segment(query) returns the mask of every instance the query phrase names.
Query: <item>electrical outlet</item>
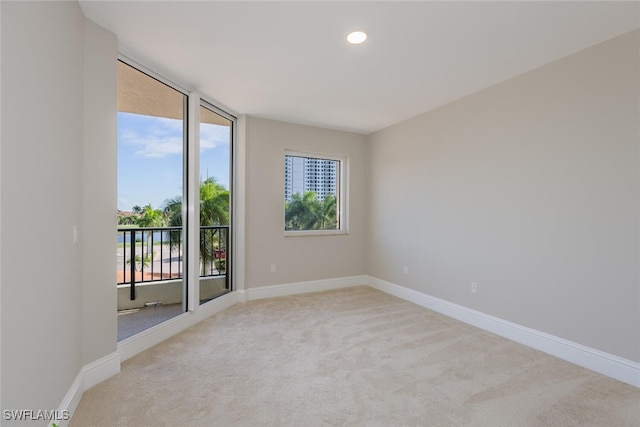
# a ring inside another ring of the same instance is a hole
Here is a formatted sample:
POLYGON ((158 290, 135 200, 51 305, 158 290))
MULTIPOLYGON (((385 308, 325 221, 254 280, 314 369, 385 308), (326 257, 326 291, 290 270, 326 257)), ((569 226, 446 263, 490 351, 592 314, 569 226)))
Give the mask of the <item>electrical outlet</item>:
POLYGON ((275 273, 276 271, 276 264, 272 264, 270 268, 271 273, 275 273))
POLYGON ((477 293, 478 289, 478 284, 476 282, 472 282, 471 285, 471 292, 473 293, 477 293))
POLYGON ((408 266, 404 266, 403 270, 403 274, 406 275, 410 274, 409 273, 409 269, 408 266))

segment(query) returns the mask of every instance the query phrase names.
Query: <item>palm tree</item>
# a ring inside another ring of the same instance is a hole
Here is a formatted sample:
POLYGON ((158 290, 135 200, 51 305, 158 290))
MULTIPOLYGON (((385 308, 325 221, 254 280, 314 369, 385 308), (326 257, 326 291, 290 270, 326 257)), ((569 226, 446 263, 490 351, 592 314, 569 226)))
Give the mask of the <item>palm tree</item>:
MULTIPOLYGON (((200 225, 204 226, 229 225, 229 191, 223 186, 216 182, 215 178, 211 177, 200 183, 200 225)), ((214 252, 216 248, 211 242, 218 236, 218 241, 222 240, 226 241, 226 236, 219 236, 220 229, 202 230, 200 234, 200 251, 201 271, 202 275, 216 261, 214 252)), ((166 201, 163 210, 169 226, 182 226, 182 196, 177 196, 166 201)), ((178 230, 170 232, 170 240, 172 247, 178 247, 181 243, 181 234, 178 230)), ((217 268, 220 272, 222 261, 218 260, 217 268)))
MULTIPOLYGON (((142 208, 141 215, 137 218, 136 223, 137 227, 143 228, 162 227, 166 221, 161 210, 153 209, 150 204, 148 204, 142 208)), ((146 232, 147 244, 147 255, 145 256, 152 258, 152 249, 151 240, 154 232, 146 232)), ((145 232, 143 230, 143 237, 145 236, 145 232)))
POLYGON ((302 195, 296 193, 292 195, 292 201, 285 204, 285 230, 309 230, 314 229, 319 217, 321 204, 318 200, 315 192, 307 191, 302 195))
POLYGON ((216 182, 215 178, 211 177, 201 183, 200 188, 200 225, 229 225, 229 191, 223 186, 216 182))
POLYGON ((337 229, 337 202, 336 197, 332 194, 327 194, 324 199, 320 211, 320 216, 318 225, 320 230, 337 229))
POLYGON ((291 201, 285 203, 285 230, 328 230, 337 228, 337 202, 336 197, 332 194, 327 194, 323 201, 318 200, 316 192, 306 191, 302 196, 298 193, 294 194, 291 201))
POLYGON ((141 214, 136 223, 139 227, 143 228, 156 227, 161 227, 164 223, 164 218, 161 210, 157 209, 153 209, 151 205, 149 204, 142 208, 141 214))
MULTIPOLYGON (((216 182, 214 178, 209 178, 200 184, 200 226, 229 225, 229 191, 221 185, 216 182)), ((201 273, 203 274, 215 264, 215 268, 219 273, 226 269, 226 258, 216 258, 215 251, 225 249, 220 247, 222 242, 226 245, 226 234, 221 235, 227 231, 219 228, 217 229, 205 229, 200 231, 200 245, 201 273)))
MULTIPOLYGON (((135 270, 137 271, 141 271, 142 266, 147 267, 149 267, 151 262, 153 261, 153 255, 155 255, 155 251, 151 257, 147 256, 135 255, 133 262, 134 262, 135 270)), ((129 259, 126 262, 127 265, 130 265, 132 261, 133 260, 129 259)))

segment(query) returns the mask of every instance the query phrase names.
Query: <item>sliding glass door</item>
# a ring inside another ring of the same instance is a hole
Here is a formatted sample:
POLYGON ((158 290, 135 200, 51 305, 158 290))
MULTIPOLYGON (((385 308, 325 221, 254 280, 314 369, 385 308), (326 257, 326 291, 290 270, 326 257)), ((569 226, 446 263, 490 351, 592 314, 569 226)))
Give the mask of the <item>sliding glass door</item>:
POLYGON ((118 337, 122 340, 171 318, 232 290, 231 272, 232 238, 232 159, 236 118, 193 95, 189 96, 178 88, 123 61, 118 61, 118 234, 117 249, 118 337))
POLYGON ((200 197, 199 204, 199 258, 200 262, 199 295, 200 304, 231 290, 230 284, 231 246, 231 165, 234 125, 233 118, 209 104, 205 103, 200 105, 199 142, 200 197))

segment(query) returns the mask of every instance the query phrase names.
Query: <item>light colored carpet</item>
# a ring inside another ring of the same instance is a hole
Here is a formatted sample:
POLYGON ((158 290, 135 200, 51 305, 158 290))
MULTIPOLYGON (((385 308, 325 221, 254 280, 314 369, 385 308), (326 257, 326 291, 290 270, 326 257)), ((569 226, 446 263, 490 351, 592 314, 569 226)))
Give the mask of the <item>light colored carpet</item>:
POLYGON ((640 426, 640 390, 472 327, 367 287, 353 288, 255 301, 236 305, 123 363, 121 373, 85 392, 70 426, 505 426, 640 426))

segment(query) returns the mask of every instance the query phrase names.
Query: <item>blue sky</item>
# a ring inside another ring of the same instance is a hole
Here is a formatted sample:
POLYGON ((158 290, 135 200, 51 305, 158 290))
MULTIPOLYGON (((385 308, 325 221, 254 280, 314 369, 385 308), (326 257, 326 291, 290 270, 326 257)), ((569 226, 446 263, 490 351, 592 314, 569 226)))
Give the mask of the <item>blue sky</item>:
MULTIPOLYGON (((182 164, 183 160, 182 135, 183 122, 179 120, 125 113, 118 113, 118 210, 130 211, 134 205, 143 206, 150 203, 154 209, 161 208, 165 200, 182 194, 182 164)), ((229 127, 202 123, 200 131, 200 174, 203 180, 208 176, 216 178, 217 182, 229 189, 229 167, 230 131, 229 127)))

